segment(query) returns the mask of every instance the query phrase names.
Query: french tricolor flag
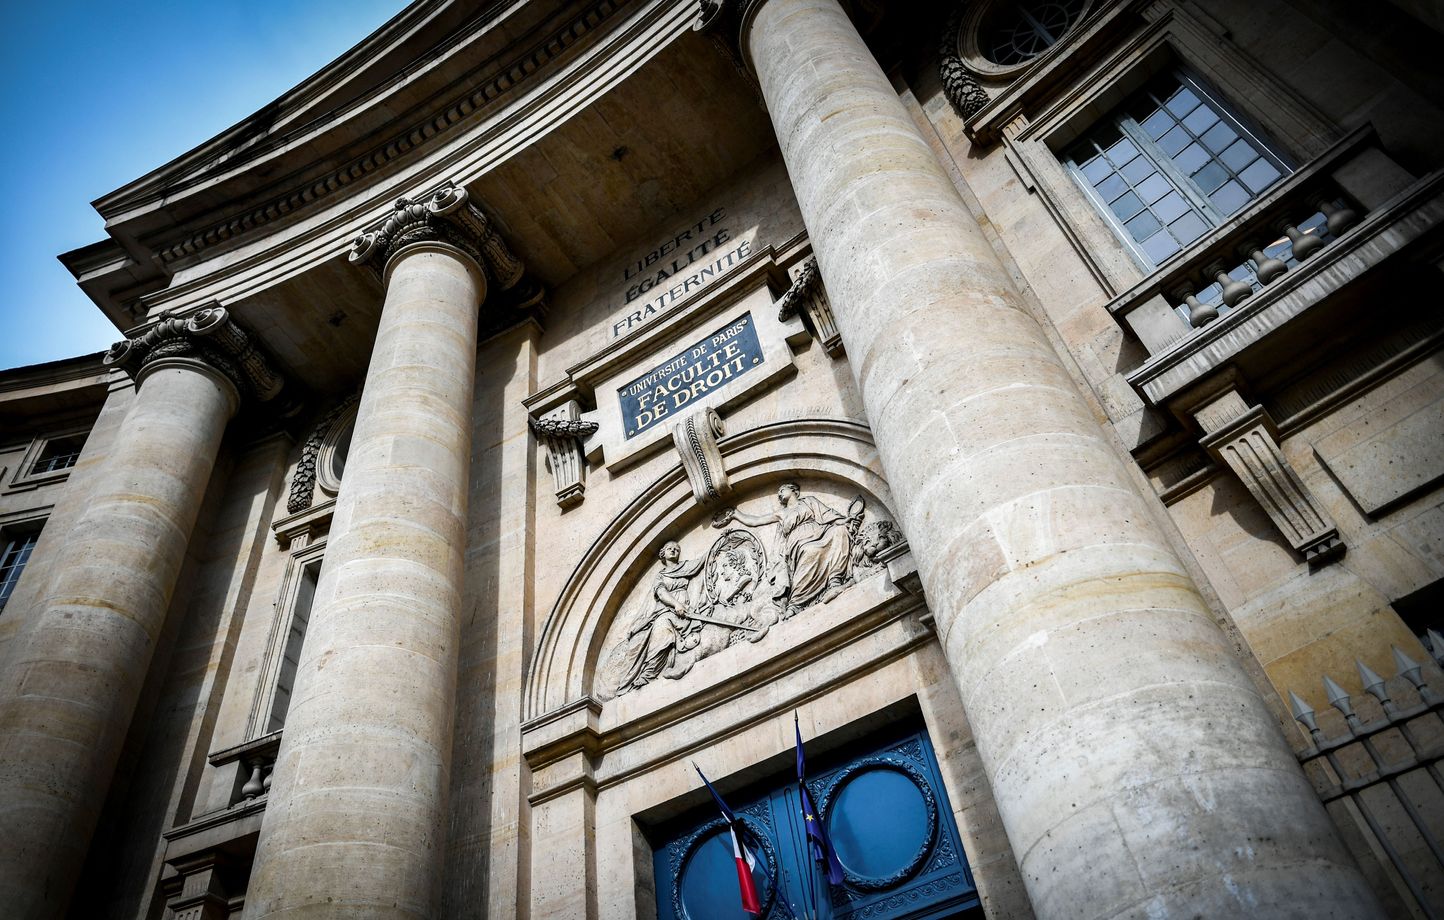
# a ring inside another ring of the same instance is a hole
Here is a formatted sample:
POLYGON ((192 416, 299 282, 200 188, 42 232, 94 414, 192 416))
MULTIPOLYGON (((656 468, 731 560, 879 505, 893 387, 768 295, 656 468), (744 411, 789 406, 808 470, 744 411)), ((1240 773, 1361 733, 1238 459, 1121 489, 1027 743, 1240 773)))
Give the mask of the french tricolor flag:
POLYGON ((742 909, 749 914, 760 915, 762 910, 752 872, 756 864, 755 859, 738 834, 738 823, 735 815, 699 768, 694 764, 696 770, 714 799, 727 823, 731 839, 738 876, 742 909))

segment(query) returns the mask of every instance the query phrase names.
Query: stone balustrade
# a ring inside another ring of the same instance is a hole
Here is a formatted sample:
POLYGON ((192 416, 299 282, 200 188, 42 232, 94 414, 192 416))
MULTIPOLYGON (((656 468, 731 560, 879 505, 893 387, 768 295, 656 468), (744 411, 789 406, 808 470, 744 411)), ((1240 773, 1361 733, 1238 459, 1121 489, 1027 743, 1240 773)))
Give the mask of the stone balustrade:
POLYGON ((1110 312, 1141 341, 1152 355, 1166 350, 1269 287, 1278 284, 1355 227, 1409 179, 1380 150, 1372 128, 1363 126, 1284 180, 1106 306, 1110 312), (1381 188, 1376 179, 1380 173, 1387 177, 1381 188), (1392 168, 1380 170, 1380 162, 1392 168))
POLYGON ((228 806, 255 800, 269 792, 272 773, 281 741, 282 731, 278 730, 240 744, 211 754, 207 759, 211 765, 219 768, 234 764, 235 780, 228 806))

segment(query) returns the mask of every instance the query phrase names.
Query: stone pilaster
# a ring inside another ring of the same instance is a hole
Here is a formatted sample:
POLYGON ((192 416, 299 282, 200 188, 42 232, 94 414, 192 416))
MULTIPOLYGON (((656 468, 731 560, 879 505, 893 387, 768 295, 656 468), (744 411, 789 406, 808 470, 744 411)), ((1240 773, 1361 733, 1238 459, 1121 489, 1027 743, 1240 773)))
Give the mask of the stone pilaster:
POLYGON ((0 901, 9 917, 34 918, 61 916, 71 895, 133 715, 169 605, 227 422, 237 409, 242 393, 265 400, 278 394, 282 382, 258 350, 221 307, 181 317, 165 316, 137 337, 114 345, 105 362, 132 374, 139 389, 72 539, 60 547, 32 619, 0 683, 0 807, 5 830, 0 835, 0 901))
POLYGON ((504 248, 461 189, 448 186, 421 205, 403 199, 381 227, 360 237, 353 250, 352 261, 381 264, 385 298, 279 752, 247 898, 248 917, 436 917, 438 910, 454 713, 478 320, 491 272, 499 285, 522 276, 495 255, 504 248))
POLYGON ((735 13, 745 59, 758 77, 909 543, 1034 908, 1039 917, 1226 916, 1272 912, 1306 915, 1376 916, 1379 909, 1296 763, 1276 723, 1160 530, 1153 514, 972 216, 837 0, 754 0, 735 13))

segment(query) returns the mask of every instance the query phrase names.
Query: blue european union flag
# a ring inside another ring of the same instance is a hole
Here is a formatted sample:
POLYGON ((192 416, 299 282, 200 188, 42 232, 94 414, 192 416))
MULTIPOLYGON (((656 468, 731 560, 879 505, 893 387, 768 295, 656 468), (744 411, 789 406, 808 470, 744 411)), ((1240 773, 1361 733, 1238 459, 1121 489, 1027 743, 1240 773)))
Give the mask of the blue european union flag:
POLYGON ((796 735, 796 764, 803 823, 813 859, 824 864, 829 885, 842 885, 844 880, 844 873, 821 816, 806 785, 803 744, 796 714, 793 715, 796 735))

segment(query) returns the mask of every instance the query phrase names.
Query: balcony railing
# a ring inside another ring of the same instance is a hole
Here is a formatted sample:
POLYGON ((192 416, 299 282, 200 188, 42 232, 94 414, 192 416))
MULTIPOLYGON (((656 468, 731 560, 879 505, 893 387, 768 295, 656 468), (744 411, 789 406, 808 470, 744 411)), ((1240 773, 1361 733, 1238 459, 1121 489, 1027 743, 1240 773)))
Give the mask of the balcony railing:
POLYGON ((1380 151, 1372 128, 1367 125, 1351 133, 1320 156, 1284 180, 1133 287, 1112 300, 1106 308, 1133 332, 1152 355, 1162 352, 1283 279, 1357 226, 1364 216, 1412 180, 1380 151))
POLYGON ((272 772, 283 732, 278 730, 239 745, 213 753, 207 758, 212 765, 219 768, 233 763, 237 771, 229 804, 233 806, 239 802, 257 799, 269 791, 272 772))

